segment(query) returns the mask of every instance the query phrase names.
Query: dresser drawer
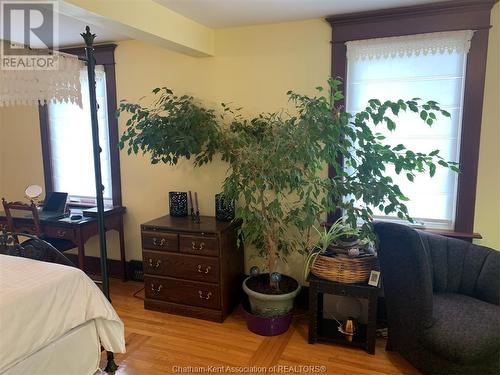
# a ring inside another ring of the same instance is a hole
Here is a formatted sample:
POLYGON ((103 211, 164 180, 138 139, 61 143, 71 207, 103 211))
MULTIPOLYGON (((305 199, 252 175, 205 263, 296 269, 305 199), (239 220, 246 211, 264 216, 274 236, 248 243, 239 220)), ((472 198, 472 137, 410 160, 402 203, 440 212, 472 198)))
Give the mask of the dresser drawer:
POLYGON ((143 269, 146 274, 167 276, 192 280, 216 283, 219 283, 219 264, 217 258, 197 256, 184 254, 162 253, 147 251, 143 251, 143 269))
POLYGON ((145 292, 146 298, 155 299, 187 305, 216 309, 220 308, 220 291, 218 286, 209 284, 177 279, 148 276, 145 276, 145 292))
POLYGON ((198 255, 219 256, 219 250, 217 238, 214 236, 210 236, 182 235, 181 233, 179 241, 180 252, 190 254, 198 255))
POLYGON ((142 231, 142 247, 145 249, 176 252, 178 251, 178 234, 168 233, 148 232, 142 231))
POLYGON ((64 239, 74 241, 75 239, 75 232, 73 229, 64 227, 57 227, 47 226, 43 229, 46 237, 64 239))

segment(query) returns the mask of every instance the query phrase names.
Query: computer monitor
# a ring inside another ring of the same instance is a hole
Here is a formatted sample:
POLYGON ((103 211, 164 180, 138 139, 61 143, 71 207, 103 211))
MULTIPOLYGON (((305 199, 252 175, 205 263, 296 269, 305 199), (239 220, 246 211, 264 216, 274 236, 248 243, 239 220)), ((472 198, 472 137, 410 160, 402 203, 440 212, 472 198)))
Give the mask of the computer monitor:
POLYGON ((63 214, 65 210, 68 194, 63 192, 51 192, 47 194, 47 195, 44 201, 42 212, 60 213, 63 214))

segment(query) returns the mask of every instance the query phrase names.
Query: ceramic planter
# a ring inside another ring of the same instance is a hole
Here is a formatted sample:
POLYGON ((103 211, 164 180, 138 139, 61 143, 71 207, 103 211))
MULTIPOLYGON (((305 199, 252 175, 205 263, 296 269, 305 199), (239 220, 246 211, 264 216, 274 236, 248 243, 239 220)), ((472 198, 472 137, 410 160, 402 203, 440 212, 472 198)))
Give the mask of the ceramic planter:
POLYGON ((273 295, 260 293, 252 290, 245 283, 252 277, 247 277, 243 283, 243 289, 248 296, 251 309, 251 313, 263 317, 273 317, 285 315, 292 311, 294 299, 300 291, 301 287, 299 284, 293 292, 285 294, 273 295))

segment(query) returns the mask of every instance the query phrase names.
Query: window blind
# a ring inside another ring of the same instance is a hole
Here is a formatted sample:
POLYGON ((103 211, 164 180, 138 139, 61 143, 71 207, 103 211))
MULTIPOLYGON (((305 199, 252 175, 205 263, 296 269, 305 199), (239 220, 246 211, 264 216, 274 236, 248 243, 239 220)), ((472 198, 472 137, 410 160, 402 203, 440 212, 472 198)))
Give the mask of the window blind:
MULTIPOLYGON (((68 192, 71 201, 82 203, 95 203, 95 183, 89 95, 87 71, 83 68, 80 73, 80 80, 82 95, 82 107, 72 103, 53 103, 48 106, 49 122, 50 156, 52 169, 53 187, 55 191, 68 192)), ((96 93, 98 108, 99 139, 102 150, 101 156, 102 178, 104 189, 104 199, 106 204, 112 204, 112 189, 108 119, 107 114, 106 79, 103 66, 96 66, 96 93)))
MULTIPOLYGON (((355 113, 366 108, 369 99, 391 100, 420 98, 425 101, 435 100, 446 110, 451 113, 451 118, 440 117, 431 127, 425 124, 418 116, 411 112, 402 112, 395 120, 398 125, 396 130, 392 132, 385 127, 372 125, 373 129, 386 137, 385 143, 395 146, 401 143, 411 150, 426 153, 439 149, 442 156, 448 160, 458 162, 459 156, 466 64, 470 41, 473 35, 473 31, 459 31, 357 41, 347 43, 347 63, 346 107, 348 112, 355 113)), ((453 229, 456 205, 457 189, 457 173, 440 167, 433 178, 427 175, 418 175, 413 183, 407 180, 405 174, 398 175, 388 168, 387 173, 411 201, 406 202, 410 215, 425 226, 434 228, 453 229)), ((388 217, 376 208, 372 207, 377 219, 398 220, 393 217, 388 217)))

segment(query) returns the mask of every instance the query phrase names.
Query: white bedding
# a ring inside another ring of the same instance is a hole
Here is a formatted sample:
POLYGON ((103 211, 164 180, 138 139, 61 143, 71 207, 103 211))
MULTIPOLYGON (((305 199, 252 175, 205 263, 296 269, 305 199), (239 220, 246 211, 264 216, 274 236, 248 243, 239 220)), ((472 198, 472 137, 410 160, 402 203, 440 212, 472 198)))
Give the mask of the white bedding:
POLYGON ((97 375, 102 373, 99 371, 99 364, 101 356, 101 350, 94 319, 80 326, 73 329, 67 333, 5 371, 2 375, 69 375, 97 375))
POLYGON ((116 353, 125 353, 124 327, 122 322, 111 305, 93 281, 79 269, 60 265, 11 256, 0 255, 0 374, 73 329, 94 319, 101 345, 107 350, 116 353))

